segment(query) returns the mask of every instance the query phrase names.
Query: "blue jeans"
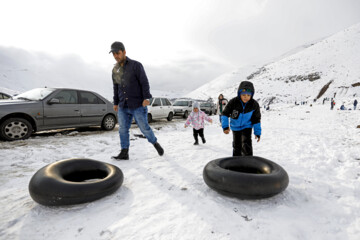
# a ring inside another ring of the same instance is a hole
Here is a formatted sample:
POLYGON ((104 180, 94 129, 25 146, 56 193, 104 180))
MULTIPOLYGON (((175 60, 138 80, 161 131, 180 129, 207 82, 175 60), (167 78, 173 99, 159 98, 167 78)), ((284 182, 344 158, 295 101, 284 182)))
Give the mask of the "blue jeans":
POLYGON ((148 123, 148 120, 147 115, 148 111, 147 107, 142 107, 141 105, 141 107, 133 109, 127 108, 120 108, 119 106, 118 113, 119 133, 120 137, 120 141, 121 149, 128 149, 130 145, 130 141, 129 129, 130 129, 133 117, 134 117, 137 124, 141 131, 150 143, 154 144, 158 141, 148 123))

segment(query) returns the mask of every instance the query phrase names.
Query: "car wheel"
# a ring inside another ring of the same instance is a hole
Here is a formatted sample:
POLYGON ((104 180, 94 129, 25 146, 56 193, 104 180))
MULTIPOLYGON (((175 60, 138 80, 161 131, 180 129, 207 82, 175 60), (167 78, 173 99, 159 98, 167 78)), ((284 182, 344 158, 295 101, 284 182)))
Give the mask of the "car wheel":
POLYGON ((106 116, 105 116, 102 122, 102 126, 101 124, 102 129, 108 131, 113 130, 116 124, 116 118, 112 115, 108 115, 106 116))
POLYGON ((212 115, 212 111, 210 111, 209 113, 210 117, 212 115))
POLYGON ((173 117, 173 113, 171 112, 170 112, 167 118, 168 121, 172 121, 173 117))
POLYGON ((32 133, 33 129, 31 124, 26 119, 20 118, 9 118, 2 123, 0 127, 0 136, 5 140, 9 141, 16 140, 25 139, 29 138, 32 133))
POLYGON ((152 116, 149 112, 147 116, 148 118, 148 123, 152 122, 152 116))
POLYGON ((183 114, 183 118, 187 118, 188 116, 188 111, 185 111, 184 116, 183 114))

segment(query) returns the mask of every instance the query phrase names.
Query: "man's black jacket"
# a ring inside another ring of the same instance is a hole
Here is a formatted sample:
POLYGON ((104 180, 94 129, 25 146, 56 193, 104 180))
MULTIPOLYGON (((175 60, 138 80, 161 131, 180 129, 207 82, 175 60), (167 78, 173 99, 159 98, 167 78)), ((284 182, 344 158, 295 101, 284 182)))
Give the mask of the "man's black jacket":
POLYGON ((114 76, 112 76, 113 80, 113 85, 114 95, 113 99, 114 101, 114 105, 119 105, 119 107, 123 108, 126 101, 128 108, 137 108, 141 106, 144 99, 148 99, 151 98, 149 82, 144 69, 141 63, 137 61, 133 60, 126 56, 124 67, 124 71, 121 80, 120 84, 115 83, 114 76))

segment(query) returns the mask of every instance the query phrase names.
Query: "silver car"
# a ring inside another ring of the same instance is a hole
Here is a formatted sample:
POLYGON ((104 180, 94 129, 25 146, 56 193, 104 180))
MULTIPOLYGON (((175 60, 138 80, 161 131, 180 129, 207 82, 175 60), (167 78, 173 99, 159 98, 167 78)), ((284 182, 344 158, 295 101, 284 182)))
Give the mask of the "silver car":
POLYGON ((12 99, 0 101, 0 139, 9 140, 28 139, 33 132, 55 129, 84 127, 91 126, 100 126, 105 130, 112 130, 115 126, 117 121, 116 117, 117 115, 113 108, 113 104, 97 93, 83 90, 56 88, 37 88, 18 95, 12 99))

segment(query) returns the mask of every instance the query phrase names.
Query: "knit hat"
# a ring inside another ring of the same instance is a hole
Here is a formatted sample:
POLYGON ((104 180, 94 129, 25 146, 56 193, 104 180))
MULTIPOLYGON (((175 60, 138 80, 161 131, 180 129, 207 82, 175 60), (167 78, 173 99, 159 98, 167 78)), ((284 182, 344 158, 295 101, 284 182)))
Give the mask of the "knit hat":
POLYGON ((124 44, 121 42, 115 42, 111 45, 111 49, 109 53, 115 52, 116 54, 119 50, 124 51, 125 49, 124 44))
POLYGON ((198 108, 200 111, 200 106, 199 102, 194 102, 193 105, 193 109, 196 108, 198 108))
POLYGON ((249 89, 240 89, 239 91, 239 95, 243 95, 246 94, 252 96, 253 94, 253 92, 249 89))
POLYGON ((252 83, 248 81, 242 81, 239 86, 238 91, 238 97, 241 98, 239 97, 243 94, 248 94, 253 98, 255 91, 254 87, 252 83))

